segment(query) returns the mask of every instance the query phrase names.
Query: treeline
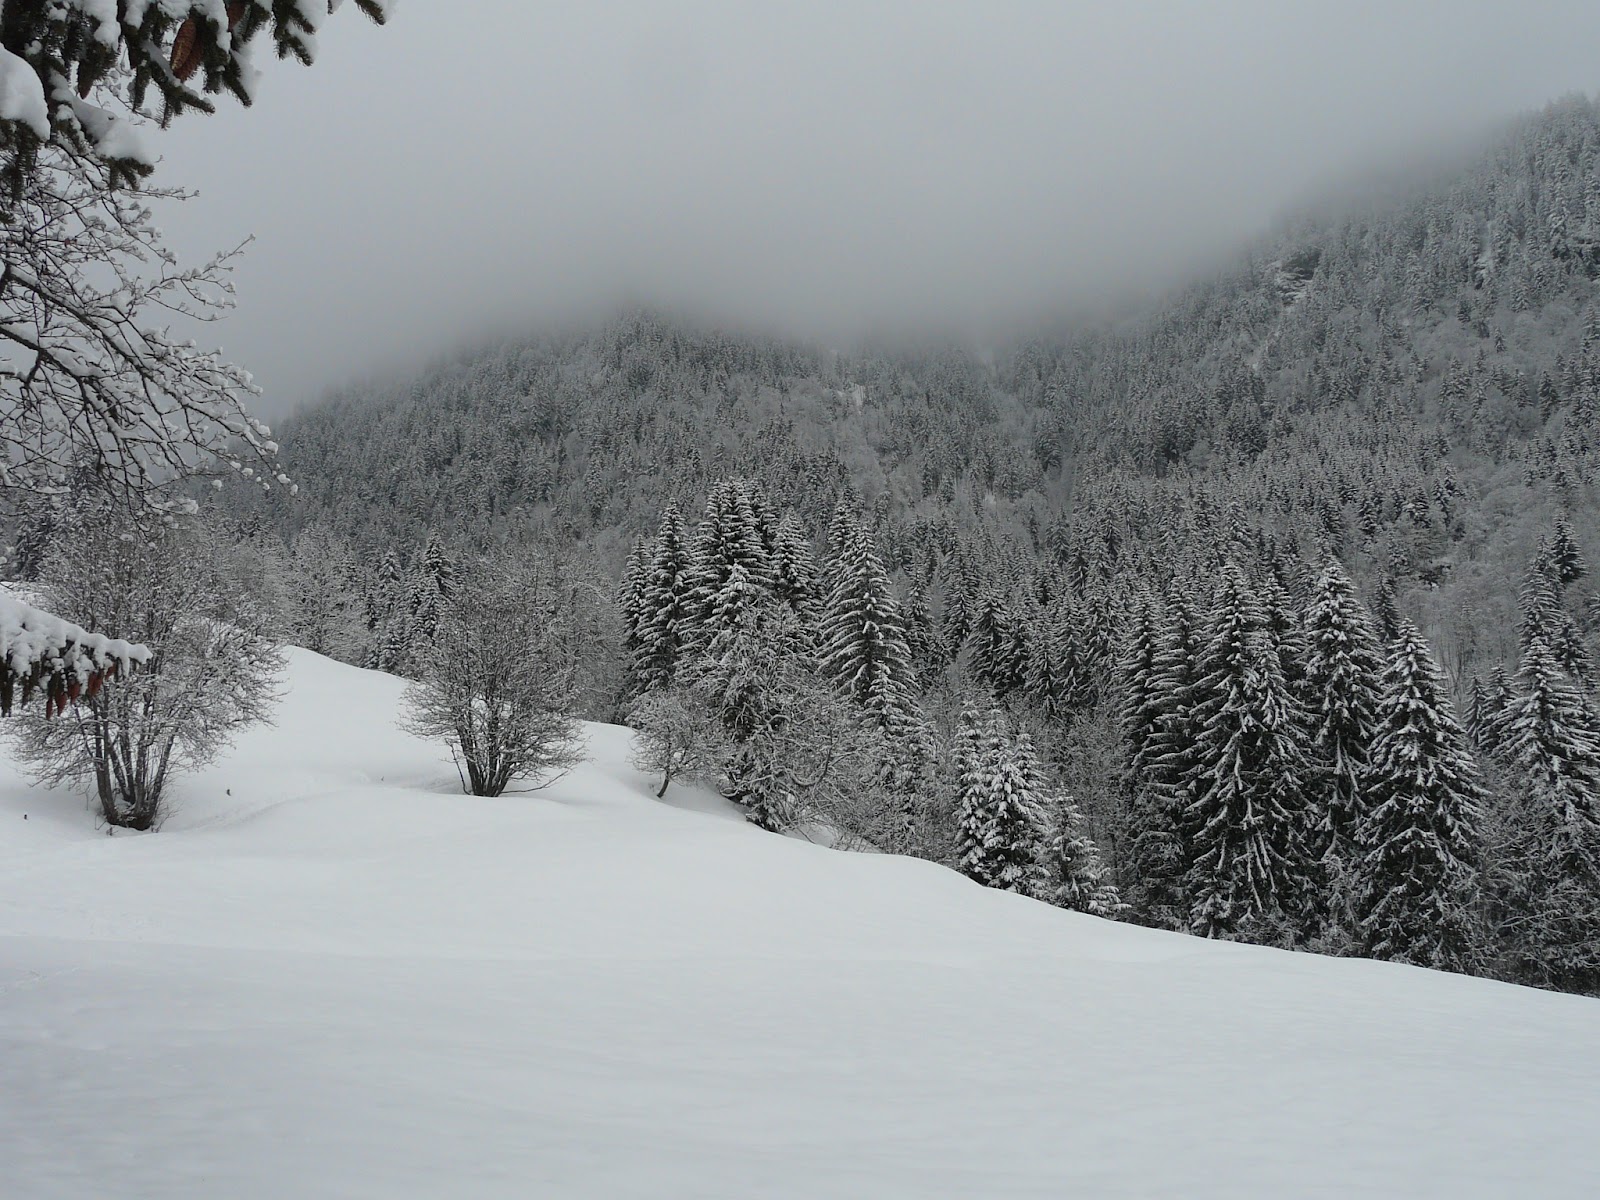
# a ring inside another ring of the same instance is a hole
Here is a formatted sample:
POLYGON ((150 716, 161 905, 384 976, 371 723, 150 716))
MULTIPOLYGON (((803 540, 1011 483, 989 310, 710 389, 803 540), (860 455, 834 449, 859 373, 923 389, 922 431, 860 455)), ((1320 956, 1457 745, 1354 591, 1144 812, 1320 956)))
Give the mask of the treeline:
POLYGON ((920 591, 901 601, 848 495, 830 523, 824 567, 813 570, 809 543, 792 513, 779 518, 750 481, 717 484, 693 534, 670 508, 655 539, 634 547, 620 592, 635 718, 667 775, 691 763, 771 829, 821 822, 882 847, 943 860, 988 885, 1069 898, 1068 906, 1194 933, 1383 958, 1585 991, 1600 985, 1600 718, 1581 690, 1590 670, 1568 609, 1567 591, 1587 570, 1566 526, 1539 548, 1524 588, 1520 672, 1476 684, 1464 725, 1427 641, 1381 592, 1373 613, 1336 559, 1312 576, 1246 545, 1224 546, 1204 574, 1171 573, 1165 584, 1039 578, 1028 588, 954 569, 934 608, 920 591), (827 775, 817 766, 831 755, 870 764, 870 771, 827 775), (1086 813, 1071 797, 1078 787, 1095 799, 1086 813), (807 788, 832 785, 819 805, 807 788))

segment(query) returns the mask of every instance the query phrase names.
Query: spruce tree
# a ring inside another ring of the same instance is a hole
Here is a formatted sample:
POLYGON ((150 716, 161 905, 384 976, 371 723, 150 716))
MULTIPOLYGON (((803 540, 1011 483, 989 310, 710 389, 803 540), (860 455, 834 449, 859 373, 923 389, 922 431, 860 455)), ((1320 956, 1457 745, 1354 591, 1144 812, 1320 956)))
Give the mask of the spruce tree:
POLYGON ((1043 817, 1035 856, 1032 895, 1056 906, 1105 918, 1115 918, 1126 908, 1093 840, 1089 835, 1083 813, 1069 794, 1049 790, 1031 745, 1024 735, 1018 739, 1016 751, 1019 763, 1043 817))
POLYGON ((795 513, 786 512, 776 527, 772 556, 775 595, 795 612, 803 624, 810 625, 817 623, 820 597, 818 590, 817 573, 809 539, 795 513))
POLYGON ((1033 754, 1025 733, 1013 739, 1007 735, 1004 718, 997 708, 983 716, 969 711, 963 715, 960 734, 962 762, 958 810, 958 862, 961 870, 983 886, 1026 893, 1035 882, 1035 865, 1044 817, 1027 770, 1033 754))
POLYGON ((688 635, 691 617, 690 562, 681 517, 674 504, 664 511, 639 592, 639 612, 631 669, 636 688, 641 694, 670 685, 688 635))
POLYGON ((1178 929, 1186 926, 1188 910, 1187 881, 1193 860, 1186 815, 1199 781, 1194 769, 1196 736, 1195 711, 1201 631, 1191 598, 1181 585, 1169 588, 1162 627, 1156 640, 1147 705, 1151 724, 1142 759, 1130 761, 1130 771, 1138 789, 1132 801, 1131 859, 1134 867, 1128 893, 1142 919, 1163 928, 1178 929))
POLYGON ((819 660, 823 673, 861 714, 867 725, 885 736, 887 752, 878 778, 901 798, 909 821, 910 797, 932 757, 932 744, 916 695, 916 679, 895 596, 870 533, 858 526, 832 557, 826 574, 833 582, 822 619, 819 660))
POLYGON ((1011 605, 997 587, 991 587, 983 595, 976 612, 970 636, 971 669, 974 676, 998 697, 1003 697, 1018 689, 1023 683, 1026 660, 1026 648, 1022 632, 1011 605))
POLYGON ((1525 649, 1519 674, 1520 692, 1509 705, 1507 753, 1527 774, 1541 822, 1547 869, 1600 881, 1600 722, 1591 706, 1560 669, 1550 651, 1536 640, 1525 649))
POLYGON ((1190 929, 1205 936, 1268 936, 1298 928, 1312 889, 1313 850, 1306 821, 1304 715, 1290 696, 1268 628, 1266 614, 1238 567, 1230 563, 1223 568, 1197 669, 1192 799, 1185 814, 1195 855, 1189 873, 1190 929))
POLYGON ((1481 790, 1478 776, 1430 651, 1413 625, 1404 621, 1385 669, 1377 709, 1377 733, 1371 748, 1369 806, 1361 825, 1361 853, 1356 909, 1364 950, 1370 956, 1449 970, 1463 971, 1471 965, 1473 916, 1477 892, 1477 848, 1481 790))
POLYGON ((745 584, 771 596, 777 587, 770 556, 744 481, 728 479, 715 484, 709 492, 704 516, 697 530, 689 554, 690 564, 687 583, 689 614, 685 631, 695 648, 702 649, 709 637, 719 596, 737 567, 745 584))
POLYGON ((1308 710, 1317 784, 1316 807, 1323 854, 1346 864, 1353 859, 1366 806, 1366 787, 1371 742, 1376 732, 1376 710, 1383 665, 1375 628, 1342 565, 1331 559, 1316 583, 1305 619, 1307 634, 1303 696, 1308 710))

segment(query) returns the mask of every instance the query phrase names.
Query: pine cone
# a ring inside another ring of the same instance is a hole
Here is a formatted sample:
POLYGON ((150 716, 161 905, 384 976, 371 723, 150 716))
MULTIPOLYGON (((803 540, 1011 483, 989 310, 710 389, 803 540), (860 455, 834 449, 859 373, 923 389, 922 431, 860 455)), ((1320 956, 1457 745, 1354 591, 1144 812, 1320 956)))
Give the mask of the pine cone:
POLYGON ((170 59, 170 66, 175 76, 182 81, 187 81, 199 66, 204 56, 200 46, 200 23, 191 15, 181 25, 173 43, 170 59))

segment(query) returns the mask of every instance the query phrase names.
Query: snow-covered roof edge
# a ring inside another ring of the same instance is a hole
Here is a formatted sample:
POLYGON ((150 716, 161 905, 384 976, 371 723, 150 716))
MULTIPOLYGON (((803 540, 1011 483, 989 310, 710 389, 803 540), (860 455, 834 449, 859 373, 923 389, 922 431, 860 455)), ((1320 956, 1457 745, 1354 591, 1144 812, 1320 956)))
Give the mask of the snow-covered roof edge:
POLYGON ((10 714, 16 684, 21 683, 24 703, 34 688, 43 684, 48 697, 47 708, 59 711, 67 702, 96 691, 104 679, 149 661, 153 653, 145 646, 91 632, 9 595, 0 594, 0 715, 10 714))

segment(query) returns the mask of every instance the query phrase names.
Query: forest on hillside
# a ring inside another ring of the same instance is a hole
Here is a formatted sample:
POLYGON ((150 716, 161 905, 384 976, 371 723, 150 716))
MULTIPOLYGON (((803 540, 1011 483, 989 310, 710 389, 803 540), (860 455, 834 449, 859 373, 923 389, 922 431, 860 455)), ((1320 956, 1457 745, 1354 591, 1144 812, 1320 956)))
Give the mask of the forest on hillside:
MULTIPOLYGON (((600 329, 484 345, 404 381, 349 389, 299 413, 277 431, 290 490, 225 489, 212 504, 296 643, 366 666, 412 674, 469 564, 487 558, 537 558, 608 598, 580 621, 584 713, 637 724, 664 767, 711 776, 763 825, 946 861, 982 881, 1098 913, 1197 933, 1408 961, 1579 991, 1600 991, 1600 716, 1594 700, 1600 601, 1585 555, 1600 551, 1595 469, 1600 420, 1600 104, 1575 96, 1521 120, 1459 174, 1335 214, 1291 221, 1244 260, 1138 316, 981 349, 947 342, 830 348, 631 313, 600 329)), ((71 519, 44 507, 21 520, 10 567, 27 580, 71 519)))

